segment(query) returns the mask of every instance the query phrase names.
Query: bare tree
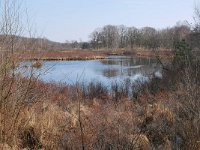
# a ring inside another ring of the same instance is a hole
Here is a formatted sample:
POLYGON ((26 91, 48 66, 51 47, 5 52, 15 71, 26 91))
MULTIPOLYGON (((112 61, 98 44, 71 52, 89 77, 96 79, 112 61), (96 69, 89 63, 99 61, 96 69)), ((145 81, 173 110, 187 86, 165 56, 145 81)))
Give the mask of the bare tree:
MULTIPOLYGON (((33 91, 35 84, 34 82, 32 68, 30 71, 30 75, 28 78, 24 79, 20 77, 16 70, 20 63, 20 59, 16 58, 15 52, 18 46, 19 42, 19 38, 22 34, 24 28, 22 24, 22 17, 21 12, 23 4, 21 0, 1 0, 0 7, 1 16, 0 17, 0 34, 1 38, 0 45, 1 49, 0 53, 2 56, 2 60, 0 64, 0 143, 6 143, 11 146, 16 145, 18 141, 17 139, 19 132, 19 125, 23 123, 19 119, 20 114, 23 110, 26 107, 32 103, 37 99, 38 95, 33 96, 33 91)), ((25 120, 25 124, 29 120, 25 120)))
POLYGON ((127 28, 123 25, 122 25, 118 27, 117 26, 120 40, 119 47, 121 48, 125 48, 127 45, 127 37, 128 39, 127 34, 127 28))
POLYGON ((102 38, 101 29, 96 29, 95 31, 90 34, 91 42, 93 48, 97 48, 97 49, 101 48, 101 45, 103 41, 102 42, 103 39, 102 38))
POLYGON ((195 14, 194 18, 195 24, 194 28, 195 32, 200 32, 200 4, 196 4, 194 11, 195 14))
POLYGON ((129 27, 131 28, 128 28, 127 35, 127 42, 128 44, 126 45, 132 49, 134 45, 137 46, 135 45, 140 45, 139 42, 140 44, 139 38, 140 40, 140 32, 137 28, 133 27, 129 27))
POLYGON ((105 42, 107 49, 114 49, 118 48, 119 40, 119 36, 118 31, 116 26, 108 25, 106 27, 105 25, 102 32, 104 39, 105 37, 105 42))

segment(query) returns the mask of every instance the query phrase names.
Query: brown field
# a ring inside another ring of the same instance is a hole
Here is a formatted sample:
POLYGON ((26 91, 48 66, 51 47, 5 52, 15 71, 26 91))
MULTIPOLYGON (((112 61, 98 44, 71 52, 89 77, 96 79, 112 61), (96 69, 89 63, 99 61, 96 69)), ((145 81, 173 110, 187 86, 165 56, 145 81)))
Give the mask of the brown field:
POLYGON ((106 55, 103 53, 86 50, 68 50, 66 51, 44 51, 28 52, 20 53, 16 54, 18 58, 20 58, 24 60, 80 60, 97 59, 101 59, 105 58, 106 55))
POLYGON ((142 57, 154 57, 156 56, 168 58, 168 57, 172 57, 172 51, 170 50, 149 50, 138 48, 137 48, 133 50, 126 50, 122 49, 114 50, 107 50, 103 49, 97 50, 74 50, 56 51, 35 51, 21 52, 16 54, 16 57, 21 59, 24 60, 80 60, 99 59, 103 59, 107 56, 112 55, 130 55, 142 57))
POLYGON ((158 56, 164 58, 169 58, 173 57, 173 53, 172 50, 168 49, 164 49, 160 48, 162 49, 151 50, 138 48, 136 51, 136 55, 140 57, 156 57, 158 56))

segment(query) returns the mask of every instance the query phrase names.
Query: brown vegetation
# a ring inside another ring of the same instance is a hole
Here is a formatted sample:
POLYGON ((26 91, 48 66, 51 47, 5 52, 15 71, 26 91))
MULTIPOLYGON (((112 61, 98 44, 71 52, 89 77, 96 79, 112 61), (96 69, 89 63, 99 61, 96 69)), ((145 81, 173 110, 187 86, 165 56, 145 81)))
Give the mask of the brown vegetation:
POLYGON ((149 50, 145 49, 139 48, 136 50, 136 55, 140 57, 153 57, 168 58, 172 58, 173 56, 173 51, 169 49, 164 49, 162 48, 154 50, 148 49, 149 50))
MULTIPOLYGON (((6 51, 2 51, 2 58, 0 64, 0 149, 5 150, 13 150, 28 149, 35 150, 40 149, 57 150, 94 150, 149 150, 153 149, 164 150, 180 149, 187 150, 189 149, 196 150, 200 149, 200 132, 199 128, 200 124, 200 97, 200 64, 199 60, 192 56, 190 47, 183 41, 177 44, 174 51, 173 60, 169 65, 163 67, 163 78, 159 79, 155 77, 152 81, 144 85, 132 86, 132 90, 130 96, 125 82, 122 86, 113 85, 111 91, 107 89, 100 84, 91 84, 85 87, 79 85, 69 86, 61 84, 45 83, 41 82, 34 74, 33 69, 30 72, 30 76, 25 78, 20 74, 15 71, 21 59, 39 60, 39 58, 52 60, 65 58, 66 59, 83 58, 98 56, 98 52, 81 51, 61 52, 32 52, 30 53, 26 52, 20 56, 14 53, 17 37, 20 30, 18 9, 13 9, 17 6, 16 0, 11 1, 5 1, 2 15, 5 22, 0 22, 1 32, 6 35, 1 40, 2 47, 6 47, 6 51)), ((116 47, 115 42, 111 41, 114 47, 116 47)), ((150 53, 145 55, 152 55, 150 53)))
MULTIPOLYGON (((4 143, 18 149, 25 148, 36 149, 40 148, 49 149, 81 149, 83 145, 81 141, 82 135, 85 149, 108 149, 106 148, 115 149, 150 149, 151 145, 151 137, 146 132, 142 132, 141 127, 149 116, 145 116, 145 111, 151 111, 146 113, 148 115, 150 115, 152 111, 158 115, 151 114, 157 123, 160 115, 164 114, 171 124, 173 123, 170 111, 154 108, 156 111, 149 108, 149 104, 146 103, 138 104, 123 97, 118 103, 109 96, 102 99, 95 98, 91 99, 82 98, 80 90, 77 96, 76 89, 76 87, 64 87, 61 85, 44 84, 34 79, 34 85, 29 94, 37 95, 37 101, 23 105, 19 103, 20 110, 16 122, 14 122, 15 116, 11 117, 12 110, 8 111, 9 107, 11 109, 15 99, 13 96, 11 103, 6 107, 5 111, 1 110, 2 122, 5 122, 6 126, 2 129, 5 138, 4 143), (80 130, 80 120, 83 126, 83 131, 80 130), (11 125, 14 125, 13 132, 9 130, 11 125), (79 119, 79 112, 81 118, 79 119), (80 110, 79 107, 79 101, 80 103, 80 110), (144 114, 141 115, 142 111, 144 114)), ((163 116, 159 118, 163 119, 163 116)))
POLYGON ((156 50, 152 50, 141 48, 137 47, 139 48, 134 48, 134 50, 127 50, 123 49, 113 50, 107 50, 103 49, 95 50, 75 50, 55 51, 38 51, 34 52, 32 51, 28 51, 22 52, 24 53, 19 52, 15 54, 16 57, 22 60, 47 60, 51 61, 56 60, 85 60, 98 59, 102 59, 106 58, 106 56, 116 55, 119 56, 124 56, 122 55, 129 56, 136 56, 134 55, 141 57, 156 57, 158 56, 162 58, 172 58, 173 54, 171 50, 161 49, 156 50))
POLYGON ((85 50, 68 50, 66 51, 40 51, 32 52, 32 51, 21 53, 16 53, 16 57, 17 57, 23 60, 82 60, 97 59, 101 59, 105 58, 106 55, 104 53, 95 51, 85 50))

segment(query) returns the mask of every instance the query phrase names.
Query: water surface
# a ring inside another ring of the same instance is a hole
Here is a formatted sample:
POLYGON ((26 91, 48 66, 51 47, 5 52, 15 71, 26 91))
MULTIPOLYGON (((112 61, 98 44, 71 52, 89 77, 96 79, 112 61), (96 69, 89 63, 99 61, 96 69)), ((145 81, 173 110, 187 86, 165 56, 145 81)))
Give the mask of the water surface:
POLYGON ((106 85, 109 85, 114 82, 120 83, 128 79, 132 82, 137 80, 148 81, 149 77, 153 74, 157 74, 159 76, 160 67, 157 63, 156 59, 148 58, 142 58, 126 56, 111 56, 102 60, 68 61, 44 61, 42 68, 36 70, 35 75, 39 75, 40 79, 46 82, 60 82, 68 84, 74 84, 78 82, 83 83, 88 83, 92 81, 101 82, 106 85))

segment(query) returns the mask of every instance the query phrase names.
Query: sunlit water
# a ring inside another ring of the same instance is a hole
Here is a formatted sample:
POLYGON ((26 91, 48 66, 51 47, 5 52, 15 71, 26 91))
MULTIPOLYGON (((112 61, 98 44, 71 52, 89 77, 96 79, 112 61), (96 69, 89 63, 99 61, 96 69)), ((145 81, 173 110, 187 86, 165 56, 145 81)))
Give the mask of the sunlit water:
MULTIPOLYGON (((46 82, 60 82, 72 85, 78 82, 87 84, 87 83, 95 81, 96 82, 100 82, 105 85, 109 85, 114 82, 120 83, 127 79, 131 82, 140 81, 145 82, 149 80, 153 74, 159 77, 163 77, 160 72, 160 67, 155 59, 145 58, 141 58, 125 56, 111 56, 102 60, 97 60, 75 61, 44 61, 42 67, 39 69, 34 69, 34 75, 39 77, 42 80, 46 82)), ((24 67, 23 74, 28 75, 30 72, 30 67, 24 67)), ((22 66, 27 66, 31 66, 31 62, 22 63, 22 66)), ((23 67, 21 67, 21 71, 23 67)))

